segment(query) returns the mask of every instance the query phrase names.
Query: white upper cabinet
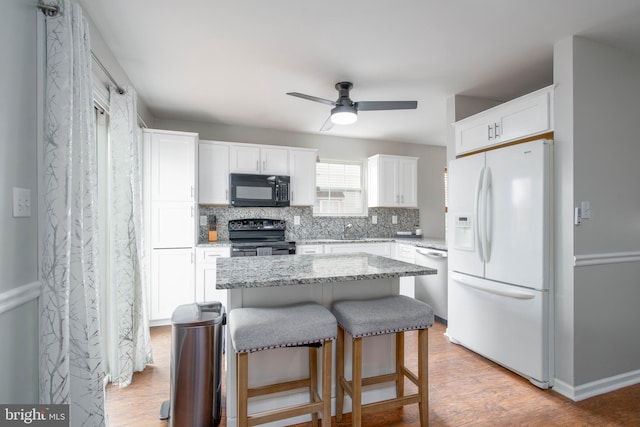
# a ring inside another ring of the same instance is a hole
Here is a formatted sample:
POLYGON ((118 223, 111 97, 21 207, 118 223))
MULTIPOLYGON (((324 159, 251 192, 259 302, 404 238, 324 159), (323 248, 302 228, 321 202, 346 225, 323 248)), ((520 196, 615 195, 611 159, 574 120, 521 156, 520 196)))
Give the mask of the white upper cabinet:
POLYGON ((223 142, 200 140, 199 145, 198 173, 199 177, 198 190, 198 200, 200 204, 225 205, 229 205, 229 143, 223 142))
POLYGON ((376 155, 368 158, 368 207, 417 207, 417 158, 400 156, 382 155, 376 155))
POLYGON ((273 148, 261 146, 253 146, 249 144, 230 144, 229 166, 230 172, 237 173, 269 174, 284 175, 288 175, 289 171, 288 156, 288 150, 285 148, 275 147, 273 148))
POLYGON ((455 123, 455 131, 456 155, 465 153, 552 131, 553 127, 553 85, 487 110, 455 123))
POLYGON ((305 149, 289 149, 289 173, 291 178, 290 187, 290 202, 291 206, 313 206, 315 202, 316 184, 316 169, 317 151, 305 149))
POLYGON ((194 133, 145 130, 144 137, 149 140, 147 146, 151 148, 150 167, 151 198, 155 201, 180 201, 191 202, 195 201, 195 166, 198 135, 194 133))

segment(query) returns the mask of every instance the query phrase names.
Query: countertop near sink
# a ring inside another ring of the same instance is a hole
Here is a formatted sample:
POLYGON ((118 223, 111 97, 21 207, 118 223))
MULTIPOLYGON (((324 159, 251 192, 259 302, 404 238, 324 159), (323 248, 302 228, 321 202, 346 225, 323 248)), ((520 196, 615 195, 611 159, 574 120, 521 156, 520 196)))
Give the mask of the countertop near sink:
MULTIPOLYGON (((416 237, 411 238, 393 237, 395 238, 367 238, 345 239, 305 239, 296 241, 297 245, 313 244, 317 245, 322 244, 337 244, 360 243, 396 242, 409 244, 414 246, 421 247, 447 250, 447 246, 444 239, 433 238, 429 237, 415 238, 416 237)), ((228 240, 222 240, 218 241, 197 243, 197 247, 230 247, 232 243, 228 240)))
POLYGON ((447 250, 446 240, 442 239, 427 237, 415 238, 417 237, 395 237, 393 238, 368 238, 346 239, 305 239, 296 241, 296 244, 300 245, 309 244, 336 244, 359 243, 393 242, 404 243, 419 247, 432 248, 436 249, 447 250))

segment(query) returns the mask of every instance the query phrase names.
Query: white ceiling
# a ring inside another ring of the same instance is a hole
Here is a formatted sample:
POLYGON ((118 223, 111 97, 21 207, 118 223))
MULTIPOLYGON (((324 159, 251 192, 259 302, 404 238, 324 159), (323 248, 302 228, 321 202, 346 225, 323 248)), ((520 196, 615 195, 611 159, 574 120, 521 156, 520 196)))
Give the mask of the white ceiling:
POLYGON ((331 0, 313 1, 291 0, 79 0, 144 101, 155 117, 317 133, 332 107, 284 95, 293 91, 333 100, 338 96, 333 84, 344 80, 355 83, 350 95, 354 101, 391 100, 418 100, 418 110, 360 112, 357 124, 336 127, 323 134, 437 145, 445 145, 446 99, 454 94, 507 100, 552 83, 553 44, 571 35, 580 35, 640 54, 640 0, 331 0))

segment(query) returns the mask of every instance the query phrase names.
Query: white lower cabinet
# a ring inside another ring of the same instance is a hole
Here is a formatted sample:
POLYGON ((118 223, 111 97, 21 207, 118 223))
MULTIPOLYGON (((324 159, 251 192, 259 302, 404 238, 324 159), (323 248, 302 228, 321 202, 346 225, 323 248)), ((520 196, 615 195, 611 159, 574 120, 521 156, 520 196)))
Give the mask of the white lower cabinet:
MULTIPOLYGON (((404 243, 396 243, 396 254, 395 259, 401 261, 409 263, 415 264, 415 247, 412 245, 404 243)), ((400 294, 408 296, 415 298, 415 277, 400 277, 400 294)))
POLYGON ((324 245, 324 253, 346 253, 363 252, 375 255, 387 257, 391 257, 391 242, 376 242, 374 243, 348 243, 330 244, 324 245))
POLYGON ((223 289, 216 289, 216 259, 223 257, 230 257, 230 247, 198 247, 196 250, 196 301, 203 302, 220 301, 226 308, 227 298, 227 291, 223 289))
POLYGON ((195 302, 194 272, 194 251, 190 248, 171 248, 169 249, 153 249, 151 260, 150 303, 150 317, 152 321, 170 319, 174 310, 180 305, 195 302))
POLYGON ((324 250, 323 245, 319 244, 304 244, 300 245, 296 245, 296 254, 323 254, 324 250))

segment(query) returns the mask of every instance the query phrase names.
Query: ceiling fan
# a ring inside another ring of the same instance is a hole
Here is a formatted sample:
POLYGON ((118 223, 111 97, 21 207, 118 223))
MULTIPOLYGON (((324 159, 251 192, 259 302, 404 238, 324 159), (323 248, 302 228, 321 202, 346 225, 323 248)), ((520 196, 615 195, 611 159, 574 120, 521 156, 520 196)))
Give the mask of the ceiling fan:
POLYGON ((327 131, 332 128, 334 124, 349 124, 354 123, 357 119, 358 111, 391 110, 410 109, 417 109, 417 101, 366 101, 354 102, 349 96, 349 92, 353 85, 351 82, 339 82, 334 86, 339 93, 338 99, 335 101, 308 95, 296 92, 290 92, 286 94, 289 95, 333 106, 331 113, 319 131, 327 131))

